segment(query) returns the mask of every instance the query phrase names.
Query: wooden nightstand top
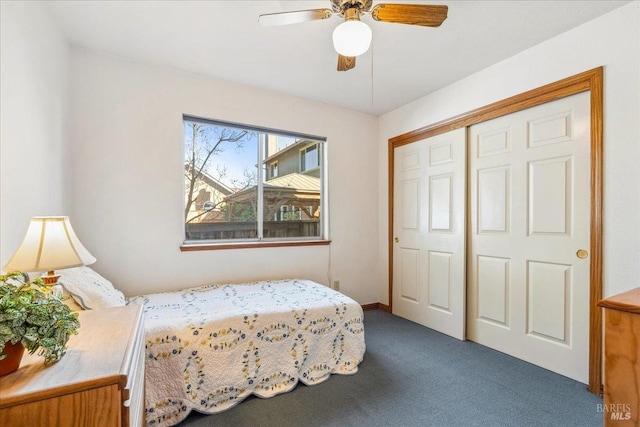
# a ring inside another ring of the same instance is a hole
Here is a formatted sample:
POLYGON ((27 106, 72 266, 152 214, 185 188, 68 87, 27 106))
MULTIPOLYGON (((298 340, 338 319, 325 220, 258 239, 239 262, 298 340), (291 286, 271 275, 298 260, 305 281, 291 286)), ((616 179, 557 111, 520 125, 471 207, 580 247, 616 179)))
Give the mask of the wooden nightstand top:
POLYGON ((640 314, 640 287, 613 296, 598 302, 598 306, 611 309, 633 313, 640 314))
POLYGON ((19 369, 15 372, 0 378, 0 408, 20 404, 117 383, 119 390, 126 388, 127 374, 131 371, 132 355, 136 342, 143 333, 142 326, 142 306, 126 306, 98 310, 83 311, 79 313, 80 328, 78 334, 71 337, 68 343, 67 351, 60 361, 47 367, 44 366, 44 360, 41 356, 25 354, 19 369))

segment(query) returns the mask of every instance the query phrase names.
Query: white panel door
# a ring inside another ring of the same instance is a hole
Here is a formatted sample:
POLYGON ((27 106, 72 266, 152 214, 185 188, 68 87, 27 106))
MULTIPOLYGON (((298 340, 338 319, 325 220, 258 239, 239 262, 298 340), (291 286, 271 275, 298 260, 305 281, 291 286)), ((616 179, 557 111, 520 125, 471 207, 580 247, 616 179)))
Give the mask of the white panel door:
POLYGON ((589 323, 589 259, 576 256, 579 249, 589 250, 590 234, 590 125, 589 94, 586 92, 472 126, 469 131, 470 249, 468 263, 467 338, 582 382, 588 383, 589 323))
POLYGON ((459 339, 464 339, 465 293, 465 231, 466 137, 464 128, 396 148, 394 155, 394 233, 393 266, 393 310, 395 314, 459 339))

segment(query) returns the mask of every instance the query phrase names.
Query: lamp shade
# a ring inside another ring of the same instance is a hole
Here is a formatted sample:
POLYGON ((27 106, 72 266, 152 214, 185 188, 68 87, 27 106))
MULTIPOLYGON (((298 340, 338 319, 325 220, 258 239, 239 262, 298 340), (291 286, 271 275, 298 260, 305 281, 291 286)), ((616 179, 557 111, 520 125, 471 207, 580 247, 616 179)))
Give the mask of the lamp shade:
POLYGON ((337 26, 333 33, 333 41, 335 50, 341 55, 348 57, 355 57, 364 54, 369 48, 372 38, 372 31, 366 24, 358 20, 353 19, 346 21, 337 26))
POLYGON ((8 272, 13 271, 32 272, 49 271, 93 264, 96 260, 80 242, 66 216, 56 216, 54 217, 32 217, 23 241, 19 248, 3 269, 8 272))

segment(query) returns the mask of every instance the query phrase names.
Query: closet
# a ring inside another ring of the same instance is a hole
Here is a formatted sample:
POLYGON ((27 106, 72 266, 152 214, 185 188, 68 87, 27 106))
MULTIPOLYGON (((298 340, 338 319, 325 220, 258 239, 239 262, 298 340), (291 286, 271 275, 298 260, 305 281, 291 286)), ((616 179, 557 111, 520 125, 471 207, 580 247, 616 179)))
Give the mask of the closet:
POLYGON ((590 367, 595 359, 593 342, 599 331, 589 329, 595 317, 592 291, 602 291, 599 276, 592 277, 595 265, 599 273, 601 232, 597 229, 593 237, 593 214, 600 202, 599 177, 593 176, 601 161, 597 149, 594 160, 593 89, 576 91, 533 101, 524 108, 515 107, 505 114, 499 111, 445 126, 437 132, 419 132, 390 141, 391 226, 390 231, 390 301, 393 313, 457 338, 471 340, 590 385, 598 389, 599 377, 593 377, 590 367), (595 247, 597 260, 591 260, 595 247))

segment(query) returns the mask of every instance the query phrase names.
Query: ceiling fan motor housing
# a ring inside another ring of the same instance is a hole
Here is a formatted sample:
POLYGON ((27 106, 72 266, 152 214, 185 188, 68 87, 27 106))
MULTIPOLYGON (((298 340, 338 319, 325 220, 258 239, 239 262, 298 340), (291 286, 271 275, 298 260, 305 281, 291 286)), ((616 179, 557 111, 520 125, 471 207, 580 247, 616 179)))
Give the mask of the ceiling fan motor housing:
POLYGON ((332 6, 333 11, 341 16, 345 16, 346 12, 351 9, 356 9, 359 13, 368 12, 371 8, 372 4, 372 0, 331 0, 332 6))
POLYGON ((356 20, 360 20, 360 12, 358 9, 354 8, 348 8, 344 13, 344 17, 345 21, 356 20))

